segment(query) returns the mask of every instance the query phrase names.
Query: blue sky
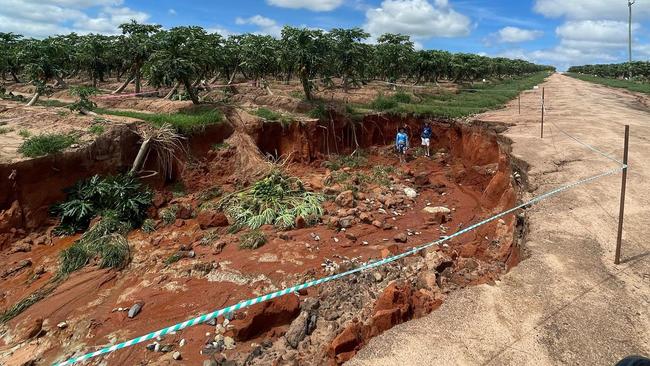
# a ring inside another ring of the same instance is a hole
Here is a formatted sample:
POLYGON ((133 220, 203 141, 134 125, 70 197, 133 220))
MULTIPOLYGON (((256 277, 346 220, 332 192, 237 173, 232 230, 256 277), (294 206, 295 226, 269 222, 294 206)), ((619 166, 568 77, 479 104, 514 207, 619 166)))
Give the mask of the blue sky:
MULTIPOLYGON (((284 24, 326 29, 337 27, 362 27, 374 36, 387 32, 410 34, 419 47, 526 59, 536 62, 557 65, 561 70, 573 64, 625 61, 627 54, 627 0, 316 0, 240 0, 236 1, 120 0, 0 0, 0 31, 10 31, 36 37, 75 31, 79 33, 117 33, 117 25, 132 18, 169 27, 180 25, 198 25, 223 34, 254 32, 277 35, 284 24)), ((634 7, 635 16, 634 25, 635 59, 649 60, 650 54, 650 0, 638 0, 634 7)))

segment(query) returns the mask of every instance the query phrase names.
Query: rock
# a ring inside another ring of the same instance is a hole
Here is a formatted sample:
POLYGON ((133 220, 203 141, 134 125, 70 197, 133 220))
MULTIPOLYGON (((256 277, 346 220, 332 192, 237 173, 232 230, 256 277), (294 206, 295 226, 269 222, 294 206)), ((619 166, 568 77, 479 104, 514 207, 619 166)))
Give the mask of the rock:
POLYGON ((43 332, 42 325, 43 327, 43 318, 38 318, 35 320, 20 333, 19 339, 24 341, 40 336, 43 332))
POLYGON ((179 205, 179 208, 177 214, 177 218, 184 220, 190 219, 192 217, 193 211, 191 206, 182 204, 183 205, 179 205))
POLYGON ((146 349, 150 351, 154 351, 156 347, 157 343, 155 341, 154 343, 148 344, 146 347, 146 349))
POLYGON ((175 360, 181 360, 182 358, 181 353, 178 351, 177 351, 173 353, 172 358, 175 360))
POLYGON ((410 188, 404 188, 404 192, 406 195, 408 197, 412 199, 416 198, 417 197, 417 193, 414 189, 410 188))
POLYGON ((172 351, 174 346, 167 344, 162 346, 161 345, 160 352, 164 353, 168 353, 172 351))
POLYGON ((398 243, 406 243, 408 239, 408 237, 406 234, 402 233, 399 234, 398 234, 394 237, 394 241, 398 243))
POLYGON ((209 228, 218 227, 225 227, 229 225, 228 219, 225 214, 208 210, 203 210, 198 213, 197 218, 200 228, 204 230, 209 228))
POLYGON ((354 199, 354 195, 353 191, 349 190, 341 193, 336 197, 335 202, 338 206, 342 207, 346 207, 353 208, 355 203, 354 199))
POLYGON ((203 361, 203 366, 219 366, 219 363, 218 365, 217 361, 210 359, 203 361))
POLYGON ((333 340, 328 348, 328 354, 340 364, 345 362, 352 358, 362 343, 363 342, 362 327, 358 322, 354 322, 345 329, 333 340))
POLYGON ((363 212, 359 214, 359 218, 361 222, 366 224, 370 224, 373 222, 372 218, 372 214, 365 212, 363 212))
POLYGON ((235 340, 231 337, 224 337, 224 339, 223 340, 225 349, 226 349, 230 350, 235 348, 235 340))
POLYGON ((289 233, 285 232, 282 232, 278 234, 278 237, 283 240, 288 241, 292 239, 292 237, 289 233))
POLYGON ((394 207, 397 203, 396 199, 395 199, 391 197, 387 197, 384 202, 384 205, 388 208, 390 208, 394 207))
POLYGON ((213 318, 208 320, 203 324, 206 324, 210 326, 216 326, 216 318, 213 318))
POLYGON ((352 227, 354 223, 354 216, 348 216, 340 219, 339 218, 338 225, 341 229, 342 228, 346 229, 352 227))
POLYGON ((383 259, 387 258, 394 255, 398 254, 399 250, 399 248, 397 245, 393 244, 385 248, 381 251, 381 255, 383 259))
POLYGON ((440 207, 426 207, 422 210, 424 213, 433 214, 441 213, 444 214, 450 214, 451 212, 450 208, 438 206, 440 207))
POLYGON ((26 253, 31 251, 31 246, 29 243, 25 242, 17 242, 12 248, 11 253, 26 253))
POLYGON ((425 255, 425 261, 426 267, 430 270, 435 271, 439 273, 443 272, 444 270, 454 265, 453 259, 444 253, 433 250, 434 251, 428 250, 425 255))
POLYGON ((437 283, 437 277, 435 271, 422 271, 418 276, 417 280, 417 284, 418 288, 423 288, 432 291, 436 291, 440 289, 437 283))
POLYGON ((137 302, 129 309, 128 314, 128 318, 133 318, 139 314, 144 304, 143 302, 137 302))
POLYGON ((68 324, 64 321, 59 323, 58 322, 57 327, 60 329, 66 329, 68 326, 68 324))
POLYGON ((373 275, 375 281, 377 282, 381 282, 383 279, 383 277, 381 273, 379 272, 374 272, 373 275))
POLYGON ((415 176, 415 184, 420 187, 426 186, 429 185, 429 175, 426 173, 420 173, 415 176))
POLYGON ((273 301, 269 301, 250 307, 243 319, 236 319, 231 322, 234 327, 233 334, 234 339, 238 341, 246 341, 256 337, 278 326, 288 324, 300 313, 300 302, 298 297, 293 295, 288 295, 277 298, 273 301))
POLYGON ((308 327, 309 327, 310 315, 308 311, 302 311, 300 315, 292 322, 285 336, 286 341, 293 349, 297 349, 298 345, 307 335, 308 327))
POLYGON ((353 234, 348 232, 346 232, 345 237, 351 241, 355 242, 357 241, 357 237, 353 234))
POLYGON ((374 220, 372 223, 372 225, 378 228, 382 228, 383 227, 383 223, 382 222, 378 220, 374 220))

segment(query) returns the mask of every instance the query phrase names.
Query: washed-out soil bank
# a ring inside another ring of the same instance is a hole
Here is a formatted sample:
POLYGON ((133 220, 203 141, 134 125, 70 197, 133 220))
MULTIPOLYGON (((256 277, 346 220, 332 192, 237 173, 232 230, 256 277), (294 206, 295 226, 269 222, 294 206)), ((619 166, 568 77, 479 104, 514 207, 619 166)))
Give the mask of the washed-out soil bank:
MULTIPOLYGON (((194 137, 188 142, 193 153, 178 176, 184 191, 181 195, 156 185, 155 208, 151 210, 157 230, 149 234, 137 230, 128 236, 134 253, 131 264, 120 273, 91 266, 72 275, 64 284, 0 329, 0 364, 20 365, 31 360, 44 365, 150 332, 210 311, 295 284, 347 270, 434 241, 516 204, 520 178, 515 179, 508 144, 490 127, 433 121, 432 158, 421 156, 415 148, 407 163, 401 166, 390 145, 398 126, 408 126, 415 146, 422 121, 416 118, 375 115, 356 121, 334 116, 328 121, 306 121, 284 126, 249 118, 194 137), (218 199, 207 193, 234 191, 252 181, 257 165, 264 165, 262 155, 285 159, 284 169, 304 182, 307 189, 326 194, 325 213, 319 225, 283 232, 264 226, 267 244, 254 251, 238 249, 240 234, 229 234, 227 217, 214 208, 218 199), (367 161, 359 167, 329 170, 324 163, 329 154, 348 154, 356 150, 363 151, 367 161), (178 209, 175 222, 164 224, 160 213, 173 206, 178 209), (124 310, 136 303, 144 304, 139 315, 130 319, 124 310), (180 254, 180 259, 170 263, 169 257, 180 254), (450 210, 433 213, 436 206, 450 210)), ((428 314, 441 305, 450 292, 463 287, 493 282, 519 262, 523 218, 510 215, 443 244, 396 262, 235 313, 230 318, 190 328, 148 344, 140 344, 99 359, 93 364, 197 364, 304 365, 340 364, 351 358, 368 340, 395 325, 428 314), (181 354, 181 360, 171 359, 175 351, 181 354)), ((0 275, 0 311, 7 308, 45 284, 56 271, 59 252, 71 245, 76 237, 53 237, 47 227, 32 230, 22 215, 23 233, 9 238, 0 258, 6 269, 0 275)), ((63 198, 60 192, 39 200, 28 195, 0 200, 6 202, 19 200, 22 213, 63 198)), ((137 151, 137 137, 131 136, 119 159, 120 167, 129 166, 137 151)), ((112 173, 108 170, 91 167, 85 173, 112 173)), ((57 189, 77 181, 71 177, 57 189)))

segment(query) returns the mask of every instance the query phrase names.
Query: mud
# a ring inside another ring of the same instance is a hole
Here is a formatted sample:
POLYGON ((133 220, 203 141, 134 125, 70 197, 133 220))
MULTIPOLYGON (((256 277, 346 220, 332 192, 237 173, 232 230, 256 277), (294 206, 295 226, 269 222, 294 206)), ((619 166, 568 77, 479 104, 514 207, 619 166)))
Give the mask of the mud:
MULTIPOLYGON (((422 122, 416 118, 373 115, 356 122, 334 115, 330 121, 303 121, 283 128, 280 124, 265 124, 240 111, 236 116, 226 113, 230 122, 189 140, 192 153, 179 176, 185 192, 173 194, 169 187, 158 189, 153 212, 157 230, 149 235, 137 230, 128 236, 134 252, 130 266, 121 272, 110 272, 91 267, 74 274, 52 293, 1 328, 0 363, 17 366, 31 359, 45 365, 117 341, 121 341, 245 299, 346 269, 435 240, 514 204, 520 184, 513 177, 508 143, 486 127, 434 121, 433 158, 421 157, 415 149, 407 164, 400 166, 390 146, 396 129, 405 124, 416 137, 422 122), (208 195, 215 188, 228 193, 251 181, 269 164, 264 155, 284 161, 285 171, 303 180, 308 188, 333 197, 324 206, 327 211, 320 225, 283 232, 263 226, 268 243, 255 251, 239 250, 239 234, 230 234, 212 208, 219 199, 208 195), (358 168, 331 172, 324 163, 329 154, 346 154, 356 150, 366 150, 367 163, 358 168), (374 167, 394 168, 382 176, 386 183, 363 182, 357 177, 345 182, 333 182, 333 177, 342 172, 372 177, 374 167), (333 198, 352 187, 356 193, 352 207, 340 207, 333 198), (173 206, 182 208, 175 222, 165 225, 160 218, 161 211, 173 206), (452 212, 442 218, 423 213, 426 207, 447 206, 452 212), (132 320, 121 310, 144 301, 142 312, 132 320), (43 331, 33 338, 30 331, 41 318, 43 331), (166 261, 174 254, 192 252, 173 264, 166 261), (419 196, 409 199, 403 189, 414 188, 419 196), (342 218, 353 222, 344 232, 339 228, 342 218), (406 238, 405 244, 394 240, 400 233, 406 238), (57 325, 64 320, 68 326, 62 330, 57 325)), ((347 360, 371 338, 397 324, 434 311, 452 290, 494 281, 520 260, 517 233, 522 224, 513 216, 482 227, 421 256, 406 259, 371 273, 366 273, 236 313, 222 335, 235 339, 235 348, 225 350, 210 348, 225 319, 217 319, 218 325, 199 325, 157 341, 182 354, 182 361, 172 361, 170 353, 148 351, 144 343, 103 358, 110 365, 133 364, 199 364, 210 357, 250 364, 336 364, 347 360), (294 335, 304 319, 317 319, 302 338, 294 335)), ((0 279, 0 311, 41 287, 56 270, 58 252, 72 244, 74 238, 53 238, 47 228, 11 237, 0 255, 0 260, 15 268, 28 259, 30 264, 0 279)), ((39 192, 36 172, 57 164, 68 174, 51 182, 59 188, 76 182, 72 167, 87 166, 81 171, 103 173, 131 162, 137 144, 125 136, 107 167, 88 166, 88 153, 25 163, 21 175, 21 191, 0 201, 9 207, 16 199, 32 226, 43 223, 43 206, 63 197, 61 192, 39 192)))

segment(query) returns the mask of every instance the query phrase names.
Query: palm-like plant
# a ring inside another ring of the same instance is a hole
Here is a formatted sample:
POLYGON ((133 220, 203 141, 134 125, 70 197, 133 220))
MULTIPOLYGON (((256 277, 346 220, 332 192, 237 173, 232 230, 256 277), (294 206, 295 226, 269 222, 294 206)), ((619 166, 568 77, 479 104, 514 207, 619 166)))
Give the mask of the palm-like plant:
POLYGON ((292 58, 298 70, 306 100, 313 100, 311 79, 315 76, 325 60, 325 56, 327 51, 327 42, 323 32, 320 30, 315 30, 304 28, 296 28, 285 26, 282 31, 282 38, 284 43, 292 45, 292 58))

